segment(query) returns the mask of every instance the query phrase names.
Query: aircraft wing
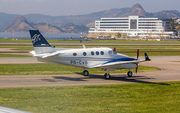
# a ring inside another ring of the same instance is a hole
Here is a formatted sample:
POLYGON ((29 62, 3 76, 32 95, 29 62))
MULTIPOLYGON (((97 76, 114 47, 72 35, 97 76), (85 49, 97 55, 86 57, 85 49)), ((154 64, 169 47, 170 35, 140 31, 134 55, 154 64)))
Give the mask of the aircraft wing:
POLYGON ((37 57, 44 58, 50 57, 62 54, 64 53, 58 51, 57 52, 49 53, 39 54, 35 54, 35 51, 31 51, 30 53, 34 55, 33 56, 37 57))
POLYGON ((148 53, 143 53, 145 54, 145 60, 141 60, 135 59, 137 60, 133 59, 132 59, 128 61, 124 61, 114 60, 113 62, 111 61, 97 65, 89 67, 90 68, 111 68, 113 66, 127 64, 137 64, 141 62, 147 61, 151 61, 151 58, 150 60, 147 54, 148 53))
POLYGON ((108 68, 112 66, 120 65, 127 64, 135 64, 146 61, 147 60, 136 60, 132 61, 119 61, 115 62, 105 63, 97 65, 90 67, 91 68, 108 68))

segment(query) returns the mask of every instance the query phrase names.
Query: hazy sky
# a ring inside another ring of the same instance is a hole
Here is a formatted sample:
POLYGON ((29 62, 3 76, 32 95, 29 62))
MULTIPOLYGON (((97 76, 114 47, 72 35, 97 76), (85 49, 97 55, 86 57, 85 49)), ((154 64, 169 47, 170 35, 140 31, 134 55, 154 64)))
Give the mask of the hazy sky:
POLYGON ((180 0, 0 0, 0 12, 11 14, 21 14, 19 15, 26 14, 32 14, 36 13, 41 14, 55 16, 74 15, 87 14, 100 11, 107 10, 114 8, 124 8, 131 7, 137 3, 140 3, 146 12, 152 13, 164 10, 178 10, 180 13, 180 0))

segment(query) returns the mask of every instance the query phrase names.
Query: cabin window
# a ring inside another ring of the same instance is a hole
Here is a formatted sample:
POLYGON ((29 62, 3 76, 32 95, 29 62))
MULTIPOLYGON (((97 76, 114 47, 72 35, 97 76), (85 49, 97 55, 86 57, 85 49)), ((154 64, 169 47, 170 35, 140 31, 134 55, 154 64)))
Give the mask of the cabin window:
POLYGON ((99 53, 100 52, 96 51, 96 55, 99 55, 99 53))
POLYGON ((86 56, 88 54, 85 52, 83 52, 83 55, 86 56))
POLYGON ((100 55, 104 55, 104 52, 103 51, 99 52, 102 54, 100 55))
POLYGON ((94 54, 93 50, 91 53, 92 57, 94 54))
POLYGON ((77 56, 77 53, 73 53, 73 56, 77 56))

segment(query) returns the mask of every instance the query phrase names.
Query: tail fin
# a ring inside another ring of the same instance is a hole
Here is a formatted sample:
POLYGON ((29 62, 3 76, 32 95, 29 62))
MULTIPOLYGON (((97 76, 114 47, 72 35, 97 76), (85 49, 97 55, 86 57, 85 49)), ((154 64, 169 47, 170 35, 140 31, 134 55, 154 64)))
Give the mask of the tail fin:
POLYGON ((34 46, 35 53, 36 55, 46 53, 50 53, 55 51, 55 48, 52 48, 51 46, 42 35, 38 30, 29 30, 33 46, 34 46))
POLYGON ((29 30, 31 37, 32 42, 34 47, 51 47, 51 46, 42 35, 39 31, 40 30, 29 30))

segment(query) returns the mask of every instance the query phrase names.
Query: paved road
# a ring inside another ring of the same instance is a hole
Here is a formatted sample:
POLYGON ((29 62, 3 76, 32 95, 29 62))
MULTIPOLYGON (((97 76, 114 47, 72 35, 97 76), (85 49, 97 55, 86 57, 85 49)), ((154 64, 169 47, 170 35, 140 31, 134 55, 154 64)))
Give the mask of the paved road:
MULTIPOLYGON (((89 77, 84 77, 81 75, 76 74, 70 75, 37 75, 7 76, 0 76, 0 88, 5 88, 26 87, 35 87, 56 86, 69 86, 90 85, 99 85, 120 84, 141 83, 152 83, 168 81, 180 81, 180 56, 159 56, 155 57, 151 57, 152 61, 148 62, 144 62, 140 64, 146 66, 151 66, 156 67, 161 69, 160 71, 150 72, 143 72, 136 74, 133 75, 133 77, 127 77, 126 73, 115 74, 111 74, 112 78, 108 80, 103 79, 103 73, 101 74, 90 75, 89 77)), ((21 58, 21 60, 16 60, 19 58, 0 58, 0 62, 4 61, 3 63, 31 63, 35 63, 37 62, 35 58, 21 58)))

